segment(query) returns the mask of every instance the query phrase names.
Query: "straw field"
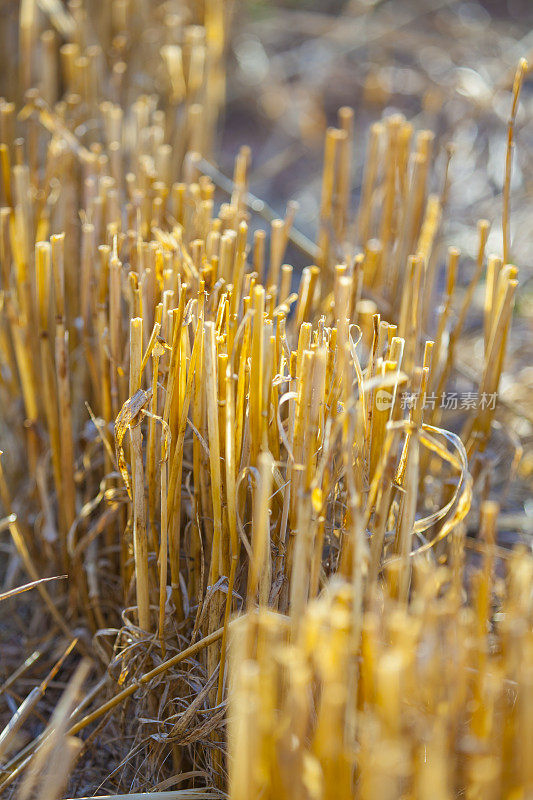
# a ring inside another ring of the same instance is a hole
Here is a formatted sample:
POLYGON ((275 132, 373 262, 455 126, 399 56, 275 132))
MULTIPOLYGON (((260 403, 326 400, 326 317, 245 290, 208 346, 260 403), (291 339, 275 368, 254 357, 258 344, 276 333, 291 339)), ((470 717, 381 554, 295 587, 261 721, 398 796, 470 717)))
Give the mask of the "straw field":
MULTIPOLYGON (((2 67, 0 111, 0 751, 0 795, 19 800, 56 800, 88 797, 259 800, 499 800, 533 798, 533 558, 528 528, 531 513, 529 453, 522 459, 531 413, 522 408, 512 324, 523 265, 515 257, 514 155, 522 97, 528 90, 528 61, 521 56, 499 95, 506 109, 495 217, 468 222, 466 253, 442 232, 453 213, 453 150, 396 108, 374 117, 359 136, 359 106, 341 105, 320 132, 322 180, 313 185, 313 237, 299 229, 299 204, 269 196, 275 211, 250 191, 254 152, 235 107, 232 53, 251 59, 241 28, 251 5, 211 0, 192 2, 22 0, 2 3, 2 67), (514 362, 505 372, 510 340, 514 362)), ((304 25, 323 24, 322 16, 295 12, 304 25)), ((284 153, 265 168, 283 172, 284 153)), ((366 100, 380 93, 369 78, 366 100)))

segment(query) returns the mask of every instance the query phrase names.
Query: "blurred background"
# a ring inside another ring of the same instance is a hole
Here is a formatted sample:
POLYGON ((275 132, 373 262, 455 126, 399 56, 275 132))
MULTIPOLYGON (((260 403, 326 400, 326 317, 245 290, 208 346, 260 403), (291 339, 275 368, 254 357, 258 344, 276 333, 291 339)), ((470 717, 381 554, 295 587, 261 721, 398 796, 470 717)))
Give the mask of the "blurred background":
MULTIPOLYGON (((511 84, 518 59, 533 52, 533 4, 527 0, 460 1, 456 0, 354 0, 347 2, 290 2, 277 4, 257 1, 236 6, 231 38, 226 115, 218 160, 227 172, 240 143, 252 146, 251 191, 270 201, 280 213, 289 197, 301 203, 296 222, 311 235, 317 220, 323 139, 326 126, 335 123, 337 108, 350 104, 355 110, 355 161, 353 193, 357 194, 369 126, 384 114, 403 113, 416 129, 429 128, 436 134, 436 155, 444 163, 445 144, 454 143, 450 175, 452 182, 449 203, 454 243, 467 253, 476 246, 469 229, 482 215, 496 222, 501 213, 500 195, 504 171, 511 84)), ((527 125, 533 95, 526 84, 517 123, 517 155, 513 178, 513 253, 519 262, 530 260, 532 242, 528 242, 526 197, 530 192, 527 154, 533 140, 533 128, 527 125)), ((487 248, 501 249, 501 231, 495 223, 487 248)))

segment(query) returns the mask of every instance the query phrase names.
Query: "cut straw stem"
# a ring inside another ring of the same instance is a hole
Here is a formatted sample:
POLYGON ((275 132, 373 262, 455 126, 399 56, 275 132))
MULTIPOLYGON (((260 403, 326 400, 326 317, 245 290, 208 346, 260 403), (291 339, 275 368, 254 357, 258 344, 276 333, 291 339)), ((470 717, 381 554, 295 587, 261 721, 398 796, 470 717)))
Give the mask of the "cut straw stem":
MULTIPOLYGON (((151 627, 150 618, 149 589, 148 555, 146 527, 144 473, 142 446, 142 434, 139 419, 130 429, 132 452, 133 516, 133 532, 135 567, 137 601, 139 625, 143 630, 150 631, 151 627)), ((142 338, 142 318, 132 318, 130 325, 130 380, 129 389, 131 398, 141 388, 142 338)))

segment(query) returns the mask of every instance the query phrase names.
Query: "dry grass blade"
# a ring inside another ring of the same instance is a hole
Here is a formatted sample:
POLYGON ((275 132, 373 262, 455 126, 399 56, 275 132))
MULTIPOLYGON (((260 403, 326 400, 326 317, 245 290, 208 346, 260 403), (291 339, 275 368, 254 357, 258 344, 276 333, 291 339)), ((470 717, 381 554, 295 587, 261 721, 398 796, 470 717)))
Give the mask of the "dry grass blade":
POLYGON ((37 585, 51 581, 58 580, 67 579, 68 575, 62 575, 60 576, 54 576, 46 578, 42 578, 17 587, 5 592, 0 593, 0 601, 8 599, 36 587, 37 585))
POLYGON ((103 795, 80 798, 74 800, 215 800, 224 796, 216 791, 209 790, 205 791, 200 789, 185 789, 181 790, 162 792, 132 793, 125 794, 103 795))

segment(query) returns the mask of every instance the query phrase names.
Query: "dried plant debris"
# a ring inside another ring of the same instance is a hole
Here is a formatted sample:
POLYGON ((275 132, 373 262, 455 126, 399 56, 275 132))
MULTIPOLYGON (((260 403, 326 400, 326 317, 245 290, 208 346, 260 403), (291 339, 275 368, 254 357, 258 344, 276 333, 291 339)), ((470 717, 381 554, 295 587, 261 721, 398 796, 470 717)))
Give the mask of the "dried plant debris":
POLYGON ((410 797, 529 797, 533 782, 524 744, 531 739, 532 560, 505 503, 523 448, 513 429, 521 409, 499 397, 518 282, 518 268, 513 262, 512 152, 527 63, 521 59, 505 95, 509 114, 499 238, 491 240, 491 219, 469 226, 467 254, 450 245, 441 274, 442 231, 450 193, 449 173, 430 130, 396 112, 370 124, 364 149, 352 107, 342 106, 325 135, 321 188, 317 188, 315 242, 300 230, 295 202, 279 217, 251 191, 251 149, 239 147, 230 180, 213 164, 217 120, 225 103, 225 59, 233 11, 230 3, 68 3, 41 2, 19 4, 17 76, 10 95, 0 103, 0 437, 1 548, 0 795, 48 800, 70 797, 257 798, 410 797), (469 373, 463 352, 472 316, 481 330, 477 360, 469 373), (360 192, 354 192, 354 150, 362 167, 360 192), (497 528, 514 531, 513 551, 497 528))

